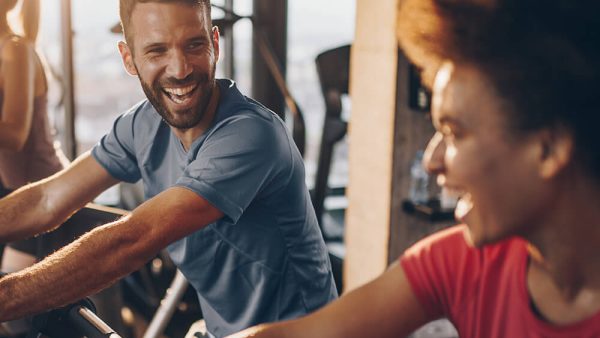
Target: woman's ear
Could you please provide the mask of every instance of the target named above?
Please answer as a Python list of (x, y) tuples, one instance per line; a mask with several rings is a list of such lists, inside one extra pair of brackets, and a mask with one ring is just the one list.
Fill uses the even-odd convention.
[(129, 74), (133, 76), (137, 76), (138, 75), (137, 70), (133, 61), (133, 56), (129, 46), (128, 46), (126, 42), (122, 41), (119, 41), (118, 46), (119, 52), (120, 52), (125, 69)]
[(540, 159), (540, 168), (539, 172), (541, 177), (545, 179), (549, 179), (554, 177), (572, 161), (574, 149), (574, 144), (573, 135), (566, 128), (558, 127), (557, 127), (541, 131), (540, 140), (542, 149)]

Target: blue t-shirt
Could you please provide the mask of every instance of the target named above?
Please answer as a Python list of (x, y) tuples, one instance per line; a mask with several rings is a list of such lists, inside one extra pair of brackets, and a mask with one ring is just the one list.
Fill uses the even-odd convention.
[(110, 133), (103, 137), (92, 151), (94, 158), (115, 178), (129, 183), (143, 179), (146, 199), (151, 198), (170, 187), (179, 186), (192, 190), (224, 213), (223, 218), (190, 235), (171, 244), (167, 249), (176, 264), (197, 292), (208, 329), (213, 335), (220, 337), (256, 324), (298, 317), (315, 310), (337, 297), (326, 247), (320, 232), (305, 183), (305, 176), (302, 158), (289, 135), (284, 124), (275, 114), (256, 102), (242, 95), (231, 80), (216, 80), (222, 93), (212, 126), (185, 151), (180, 141), (147, 100), (141, 102), (116, 120)]

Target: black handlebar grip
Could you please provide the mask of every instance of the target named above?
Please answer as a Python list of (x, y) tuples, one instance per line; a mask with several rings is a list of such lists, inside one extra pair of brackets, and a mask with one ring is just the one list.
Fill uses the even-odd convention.
[(121, 338), (108, 325), (95, 315), (96, 310), (94, 304), (86, 298), (78, 302), (65, 307), (53, 310), (33, 317), (32, 323), (36, 330), (49, 337), (56, 338), (79, 338), (83, 337), (92, 338)]
[(65, 307), (56, 309), (36, 315), (31, 319), (32, 325), (35, 331), (50, 337), (80, 338), (84, 336), (68, 323), (68, 313), (72, 307), (76, 306), (83, 302), (86, 306), (90, 306), (95, 310), (94, 305), (88, 300), (82, 300), (82, 301)]
[(67, 315), (68, 321), (80, 332), (88, 338), (121, 338), (114, 330), (98, 317), (96, 316), (95, 312), (88, 307), (78, 304), (70, 308)]

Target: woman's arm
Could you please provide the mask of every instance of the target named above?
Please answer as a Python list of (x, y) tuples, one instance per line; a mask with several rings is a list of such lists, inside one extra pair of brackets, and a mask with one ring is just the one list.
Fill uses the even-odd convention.
[(34, 106), (35, 64), (35, 53), (32, 45), (21, 38), (11, 38), (5, 44), (2, 51), (2, 66), (0, 74), (3, 80), (4, 85), (3, 92), (2, 117), (0, 121), (0, 148), (17, 151), (21, 150), (25, 143), (29, 134), (31, 126)]
[(23, 28), (23, 36), (31, 42), (35, 44), (38, 34), (39, 30), (40, 14), (40, 0), (28, 0), (22, 2), (21, 7), (20, 20), (22, 24)]
[(234, 335), (229, 338), (256, 337), (277, 337), (294, 338), (299, 337), (349, 338), (376, 337), (380, 338), (391, 337), (405, 337), (420, 326), (433, 319), (428, 317), (415, 296), (401, 266), (395, 263), (382, 275), (375, 280), (364, 286), (345, 295), (336, 301), (316, 312), (300, 319), (272, 324), (265, 324), (254, 327)]

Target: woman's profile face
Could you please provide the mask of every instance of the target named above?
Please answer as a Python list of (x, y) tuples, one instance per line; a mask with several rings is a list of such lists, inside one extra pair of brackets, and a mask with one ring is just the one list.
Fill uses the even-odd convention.
[(437, 132), (428, 145), (424, 161), (426, 168), (438, 177), (438, 183), (461, 196), (455, 215), (457, 220), (468, 225), (473, 245), (479, 246), (525, 231), (527, 227), (532, 226), (540, 208), (544, 207), (542, 184), (538, 177), (536, 160), (539, 150), (535, 141), (536, 134), (515, 137), (508, 127), (507, 112), (510, 106), (505, 99), (499, 96), (484, 74), (474, 67), (457, 66), (447, 62), (437, 74), (433, 90), (432, 119)]

